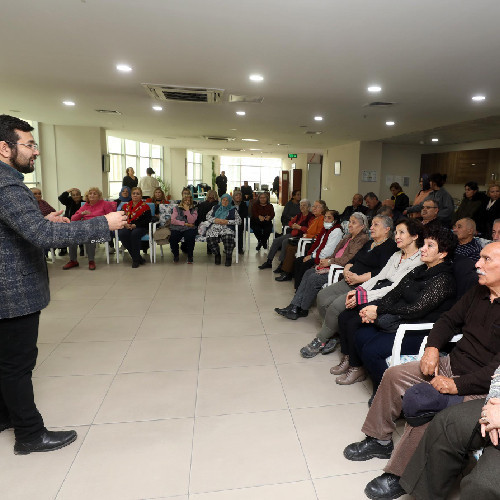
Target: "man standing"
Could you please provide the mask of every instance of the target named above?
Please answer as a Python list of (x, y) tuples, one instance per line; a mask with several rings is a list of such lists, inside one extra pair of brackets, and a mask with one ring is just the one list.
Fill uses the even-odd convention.
[(158, 180), (152, 176), (156, 172), (151, 168), (147, 168), (146, 173), (148, 174), (139, 180), (139, 186), (142, 190), (142, 198), (145, 199), (153, 197), (154, 190), (160, 186)]
[(226, 193), (227, 191), (227, 186), (228, 180), (225, 174), (225, 171), (221, 171), (220, 175), (216, 178), (215, 182), (218, 188), (218, 193), (219, 197)]
[(31, 133), (33, 129), (28, 123), (12, 116), (0, 115), (0, 242), (0, 337), (0, 432), (13, 426), (15, 434), (14, 453), (19, 454), (57, 450), (76, 440), (76, 431), (48, 431), (35, 405), (31, 375), (36, 363), (38, 329), (40, 310), (46, 307), (50, 297), (47, 270), (43, 248), (67, 246), (71, 244), (87, 242), (92, 239), (105, 241), (109, 239), (109, 232), (123, 227), (125, 220), (123, 212), (116, 212), (84, 222), (70, 224), (68, 219), (58, 217), (62, 211), (43, 216), (33, 195), (23, 182), (23, 173), (32, 173), (39, 150)]

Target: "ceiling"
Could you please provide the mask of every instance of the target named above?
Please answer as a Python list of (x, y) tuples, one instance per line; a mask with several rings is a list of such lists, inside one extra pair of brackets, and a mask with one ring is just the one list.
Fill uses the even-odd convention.
[[(462, 122), (462, 139), (468, 136), (463, 124), (487, 118), (496, 124), (495, 130), (482, 126), (485, 138), (500, 137), (500, 128), (496, 116), (500, 114), (500, 67), (497, 63), (500, 40), (498, 0), (477, 0), (473, 2), (422, 0), (417, 1), (371, 0), (288, 0), (140, 0), (46, 0), (39, 2), (20, 0), (1, 5), (3, 47), (0, 84), (0, 111), (33, 120), (62, 125), (98, 126), (138, 135), (176, 147), (217, 148), (226, 146), (202, 138), (207, 135), (232, 136), (229, 148), (258, 148), (270, 153), (311, 152), (357, 140), (382, 140), (419, 145), (426, 130), (451, 130), (448, 125)], [(140, 84), (144, 83), (219, 88), (228, 93), (265, 97), (262, 103), (163, 103), (163, 112), (152, 111), (154, 102)], [(364, 106), (371, 101), (395, 101), (393, 108), (372, 109)], [(119, 73), (114, 67), (121, 62), (134, 67), (131, 73)], [(373, 96), (366, 91), (369, 84), (381, 84), (383, 91)], [(249, 74), (260, 73), (266, 78), (260, 83), (248, 81)], [(122, 115), (112, 116), (96, 113), (96, 109), (118, 110)], [(487, 98), (483, 103), (472, 102), (471, 97), (482, 92)], [(66, 98), (77, 102), (72, 109), (61, 104)], [(384, 123), (391, 118), (397, 124), (389, 129)], [(246, 110), (246, 117), (236, 116), (236, 110)], [(259, 139), (249, 146), (242, 138)], [(314, 115), (323, 115), (323, 122), (314, 122)], [(309, 135), (304, 132), (322, 131), (322, 135)]]

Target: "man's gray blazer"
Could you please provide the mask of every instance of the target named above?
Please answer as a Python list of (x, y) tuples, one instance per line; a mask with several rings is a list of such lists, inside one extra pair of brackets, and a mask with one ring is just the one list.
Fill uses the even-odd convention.
[(43, 249), (63, 247), (92, 240), (108, 241), (110, 233), (107, 220), (101, 216), (84, 222), (64, 223), (53, 223), (44, 218), (32, 193), (23, 182), (24, 176), (12, 167), (0, 161), (0, 319), (19, 317), (36, 312), (46, 307), (50, 299), (47, 267)]

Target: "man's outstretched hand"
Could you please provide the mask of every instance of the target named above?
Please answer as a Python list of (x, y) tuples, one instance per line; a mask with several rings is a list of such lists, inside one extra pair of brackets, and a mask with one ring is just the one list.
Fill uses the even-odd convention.
[(107, 219), (110, 231), (113, 231), (121, 229), (125, 226), (127, 219), (126, 214), (122, 211), (118, 211), (116, 212), (112, 212), (105, 215), (106, 219)]

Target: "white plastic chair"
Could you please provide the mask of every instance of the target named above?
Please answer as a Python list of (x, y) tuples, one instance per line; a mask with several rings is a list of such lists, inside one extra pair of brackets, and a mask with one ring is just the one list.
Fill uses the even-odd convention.
[(330, 269), (328, 277), (328, 283), (324, 286), (329, 286), (333, 284), (338, 282), (340, 277), (342, 274), (344, 267), (338, 265), (332, 264), (330, 267)]
[(299, 239), (299, 240), (297, 248), (297, 253), (296, 251), (295, 257), (301, 257), (305, 256), (306, 250), (306, 245), (315, 240), (312, 238), (307, 238), (303, 237)]

